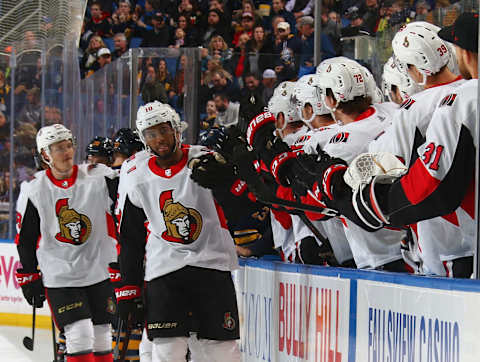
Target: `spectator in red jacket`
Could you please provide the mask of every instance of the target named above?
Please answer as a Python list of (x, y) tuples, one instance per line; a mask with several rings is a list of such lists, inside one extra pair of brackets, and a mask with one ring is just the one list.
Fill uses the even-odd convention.
[(237, 46), (239, 37), (243, 34), (247, 34), (250, 39), (253, 35), (253, 30), (255, 23), (254, 17), (253, 13), (249, 12), (245, 12), (242, 14), (241, 23), (241, 29), (237, 31), (234, 35), (234, 37), (232, 43), (235, 46), (233, 47)]
[(108, 21), (108, 15), (102, 11), (101, 4), (97, 2), (91, 2), (90, 9), (91, 19), (86, 23), (85, 28), (85, 32), (90, 32), (95, 35), (102, 37), (110, 37), (112, 36), (110, 23)]

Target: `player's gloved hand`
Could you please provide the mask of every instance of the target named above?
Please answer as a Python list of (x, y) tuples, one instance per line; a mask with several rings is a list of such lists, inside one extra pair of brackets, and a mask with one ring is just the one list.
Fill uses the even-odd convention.
[(315, 177), (316, 182), (313, 188), (324, 196), (323, 199), (328, 202), (340, 197), (345, 193), (351, 193), (351, 188), (347, 185), (343, 179), (343, 175), (348, 167), (346, 161), (340, 158), (332, 157), (318, 147), (317, 148), (316, 159), (309, 156), (303, 156), (299, 158), (299, 162), (303, 165), (304, 169), (308, 171), (308, 173)]
[(302, 150), (283, 152), (276, 156), (272, 162), (271, 167), (271, 172), (275, 179), (280, 185), (291, 188), (295, 195), (300, 196), (305, 196), (309, 190), (311, 190), (316, 180), (316, 174), (309, 169), (312, 163), (314, 164), (314, 169), (317, 165), (315, 163), (315, 156), (303, 154)]
[(191, 177), (194, 181), (203, 187), (213, 190), (218, 188), (225, 189), (229, 189), (234, 182), (238, 177), (235, 172), (235, 169), (233, 164), (226, 161), (224, 157), (215, 151), (201, 156), (190, 161), (189, 166), (192, 170)]
[(110, 280), (114, 288), (116, 288), (120, 286), (119, 282), (120, 283), (122, 279), (121, 276), (119, 263), (117, 262), (111, 262), (113, 263), (109, 263), (109, 267), (108, 268)]
[(214, 147), (214, 150), (221, 154), (227, 161), (232, 161), (233, 157), (233, 151), (235, 146), (241, 144), (245, 144), (246, 142), (243, 134), (239, 128), (235, 126), (231, 126), (225, 130), (221, 136), (219, 136), (217, 141)]
[(141, 290), (138, 286), (132, 285), (125, 285), (122, 287), (115, 289), (115, 294), (117, 301), (118, 310), (119, 316), (125, 323), (130, 323), (134, 326), (142, 326), (144, 319), (144, 308), (142, 299), (141, 294)]
[(15, 277), (22, 290), (23, 295), (29, 304), (38, 308), (42, 307), (45, 300), (45, 289), (42, 281), (42, 277), (40, 271), (35, 271), (27, 272), (21, 268), (16, 270)]
[(275, 137), (275, 117), (269, 112), (263, 112), (251, 120), (247, 130), (246, 137), (248, 145), (252, 147), (254, 151), (263, 162), (269, 167), (275, 157), (279, 154), (290, 150), (289, 146), (279, 138)]
[(309, 264), (313, 265), (336, 266), (340, 266), (334, 255), (333, 251), (329, 245), (325, 243), (319, 245), (316, 240), (313, 236), (309, 236), (302, 239), (300, 243), (297, 247), (296, 260), (297, 263)]
[(247, 183), (249, 189), (254, 195), (258, 197), (262, 195), (266, 192), (272, 193), (271, 192), (262, 181), (262, 178), (255, 168), (254, 163), (258, 162), (256, 156), (254, 152), (248, 150), (246, 144), (234, 146), (234, 155), (233, 162), (236, 166), (239, 178), (243, 180)]

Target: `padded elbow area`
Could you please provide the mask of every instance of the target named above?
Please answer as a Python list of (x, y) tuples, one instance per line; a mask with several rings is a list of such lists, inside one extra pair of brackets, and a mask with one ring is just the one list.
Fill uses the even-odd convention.
[(93, 351), (96, 352), (103, 353), (111, 351), (112, 347), (112, 338), (111, 329), (109, 324), (104, 324), (100, 325), (94, 325), (93, 328), (94, 334)]
[(81, 352), (88, 352), (93, 350), (94, 338), (94, 330), (92, 322), (90, 319), (83, 319), (64, 326), (65, 333), (67, 354), (77, 354)]

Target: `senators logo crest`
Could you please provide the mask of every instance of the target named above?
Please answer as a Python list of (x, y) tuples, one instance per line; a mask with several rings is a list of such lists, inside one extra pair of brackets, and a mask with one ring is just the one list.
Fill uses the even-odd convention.
[(232, 331), (235, 329), (236, 323), (234, 318), (232, 317), (230, 312), (226, 312), (224, 315), (224, 317), (223, 328), (227, 330)]
[(56, 234), (55, 238), (59, 241), (75, 245), (81, 245), (86, 242), (91, 233), (92, 227), (91, 221), (86, 215), (78, 213), (76, 210), (69, 208), (68, 198), (57, 200), (55, 208), (60, 230), (60, 232)]
[(178, 202), (174, 202), (172, 194), (172, 189), (161, 193), (159, 201), (166, 227), (166, 229), (162, 234), (162, 238), (167, 241), (188, 244), (193, 243), (199, 237), (203, 224), (202, 218), (199, 212), (192, 208), (188, 208)]

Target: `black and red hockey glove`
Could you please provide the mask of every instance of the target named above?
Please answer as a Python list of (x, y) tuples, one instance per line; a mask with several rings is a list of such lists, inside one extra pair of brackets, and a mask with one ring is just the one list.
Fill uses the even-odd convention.
[(126, 323), (131, 323), (132, 326), (142, 326), (144, 321), (144, 307), (140, 287), (133, 285), (125, 285), (115, 289), (115, 294), (117, 302), (118, 310), (119, 317)]
[(21, 268), (16, 270), (15, 277), (22, 290), (23, 295), (29, 304), (38, 308), (42, 307), (45, 300), (45, 289), (42, 280), (41, 272), (37, 271), (26, 272)]
[(276, 156), (281, 153), (290, 151), (290, 147), (279, 138), (275, 136), (275, 118), (271, 112), (263, 112), (251, 120), (247, 130), (246, 137), (248, 145), (251, 146), (258, 157), (257, 158), (262, 161), (269, 167)]
[(223, 156), (216, 152), (211, 152), (191, 160), (188, 167), (192, 169), (191, 178), (193, 180), (202, 187), (212, 190), (216, 190), (218, 189), (223, 190), (230, 189), (233, 183), (239, 178), (236, 174), (235, 167), (231, 162), (227, 162), (223, 157)]
[(114, 289), (115, 289), (121, 286), (120, 282), (122, 281), (120, 270), (120, 267), (118, 262), (111, 262), (113, 263), (109, 263), (109, 267), (108, 267), (110, 282), (111, 282)]

